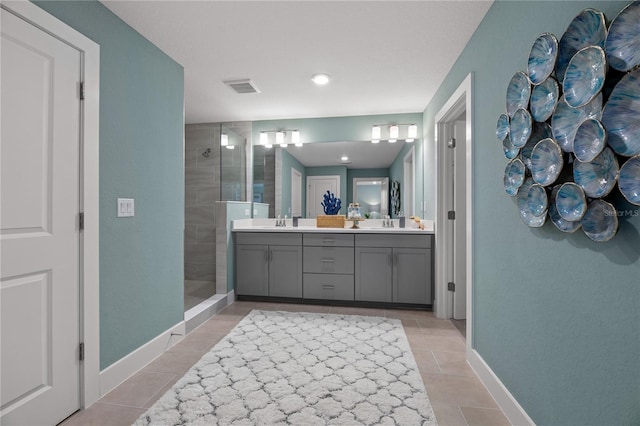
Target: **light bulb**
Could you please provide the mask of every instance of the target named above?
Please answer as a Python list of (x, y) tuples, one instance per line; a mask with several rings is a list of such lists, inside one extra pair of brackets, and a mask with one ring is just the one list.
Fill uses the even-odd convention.
[(235, 149), (235, 146), (233, 145), (226, 145), (225, 148), (231, 150)]
[(323, 73), (319, 73), (312, 76), (312, 81), (317, 85), (325, 85), (329, 83), (330, 77), (328, 74)]
[(265, 132), (260, 132), (260, 138), (259, 140), (261, 145), (268, 145), (269, 141), (268, 140), (268, 134)]
[(399, 134), (399, 128), (397, 125), (393, 125), (389, 127), (389, 143), (394, 143), (397, 141)]
[(287, 143), (286, 145), (284, 137), (285, 136), (284, 132), (279, 131), (277, 132), (276, 133), (276, 144), (278, 144), (282, 147), (286, 147)]
[(222, 135), (221, 133), (221, 146), (228, 146), (228, 135), (223, 133)]
[(377, 144), (381, 141), (378, 139), (373, 139), (370, 141), (374, 144)]
[(292, 142), (295, 146), (300, 147), (303, 145), (301, 141), (300, 134), (300, 132), (296, 130), (297, 131), (293, 131), (291, 135), (292, 141)]
[(408, 127), (408, 138), (413, 139), (417, 138), (417, 125), (413, 124)]
[[(375, 140), (379, 141), (381, 137), (381, 130), (379, 126), (373, 126), (372, 129), (372, 138), (371, 136), (372, 141)], [(375, 141), (374, 143), (376, 143)]]

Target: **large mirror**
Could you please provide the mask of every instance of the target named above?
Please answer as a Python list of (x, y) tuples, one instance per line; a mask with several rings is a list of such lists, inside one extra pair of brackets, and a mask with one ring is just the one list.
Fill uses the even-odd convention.
[[(329, 190), (342, 200), (342, 209), (339, 214), (346, 214), (349, 202), (358, 202), (375, 216), (394, 215), (389, 203), (389, 189), (392, 181), (401, 181), (408, 175), (413, 176), (415, 171), (414, 144), (401, 141), (390, 143), (383, 141), (378, 144), (373, 144), (369, 141), (351, 141), (349, 142), (323, 142), (307, 143), (300, 147), (293, 146), (266, 148), (261, 145), (253, 145), (253, 201), (269, 203), (269, 217), (280, 215), (307, 217), (314, 217), (320, 214), (324, 214), (320, 205), (324, 193)], [(413, 186), (408, 185), (412, 192), (408, 199), (414, 200)], [(375, 192), (379, 207), (371, 195)], [(411, 209), (405, 208), (405, 213)]]

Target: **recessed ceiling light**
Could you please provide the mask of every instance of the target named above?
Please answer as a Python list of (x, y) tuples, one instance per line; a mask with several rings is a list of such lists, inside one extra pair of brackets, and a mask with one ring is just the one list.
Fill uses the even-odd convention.
[(345, 162), (349, 160), (348, 156), (344, 155), (346, 156), (342, 156), (341, 159), (341, 161)]
[(317, 85), (324, 85), (328, 84), (330, 80), (330, 76), (327, 74), (323, 73), (320, 73), (313, 75), (311, 79)]

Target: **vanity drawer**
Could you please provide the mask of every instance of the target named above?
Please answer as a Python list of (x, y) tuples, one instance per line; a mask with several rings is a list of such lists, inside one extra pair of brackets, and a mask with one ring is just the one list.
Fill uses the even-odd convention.
[(422, 235), (409, 235), (389, 234), (385, 235), (381, 234), (362, 234), (356, 236), (356, 246), (361, 247), (381, 247), (404, 248), (431, 248), (432, 244), (432, 235), (428, 234)]
[(285, 232), (280, 233), (274, 232), (235, 232), (236, 244), (261, 245), (301, 245), (302, 241), (302, 234)]
[(354, 276), (343, 274), (319, 274), (305, 273), (303, 276), (303, 298), (312, 299), (343, 300), (354, 300)]
[(354, 249), (350, 247), (310, 247), (306, 246), (303, 250), (303, 272), (312, 273), (339, 274), (354, 274)]
[(303, 236), (303, 245), (306, 246), (335, 247), (354, 247), (354, 234), (341, 234), (319, 233), (305, 233)]

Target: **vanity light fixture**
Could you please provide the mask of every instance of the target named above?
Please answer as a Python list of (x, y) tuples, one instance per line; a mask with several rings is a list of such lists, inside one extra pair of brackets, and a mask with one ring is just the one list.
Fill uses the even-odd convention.
[(312, 81), (317, 85), (322, 86), (328, 84), (330, 80), (330, 76), (328, 74), (324, 73), (317, 73), (312, 76)]
[(372, 129), (372, 138), (371, 140), (373, 144), (379, 143), (381, 136), (381, 130), (379, 126), (373, 126)]
[(221, 146), (228, 146), (229, 144), (228, 139), (228, 135), (223, 133), (221, 135)]
[[(417, 137), (418, 129), (416, 124), (406, 124), (377, 124), (372, 126), (372, 132), (371, 143), (378, 143), (382, 140), (386, 140), (390, 143), (396, 143), (400, 138), (401, 128), (407, 128), (407, 136), (405, 140), (407, 142), (414, 142)], [(382, 135), (382, 130), (383, 126), (386, 130), (387, 134)], [(388, 137), (387, 139), (383, 139), (384, 136)]]
[(414, 141), (417, 136), (417, 125), (413, 124), (412, 124), (408, 126), (408, 134), (407, 139), (404, 140), (407, 142), (414, 142)]
[(396, 125), (391, 125), (389, 128), (389, 143), (395, 143), (397, 140), (399, 136), (399, 127)]
[[(276, 130), (261, 130), (260, 133), (259, 140), (260, 144), (265, 146), (265, 148), (270, 148), (274, 147), (272, 142), (275, 138), (275, 144), (279, 145), (283, 148), (286, 148), (289, 144), (293, 144), (298, 147), (304, 146), (301, 140), (301, 135), (299, 130), (295, 129), (278, 129)], [(288, 132), (290, 136), (290, 141), (288, 141), (289, 136), (287, 136)], [(270, 136), (271, 133), (275, 134), (275, 136)]]

